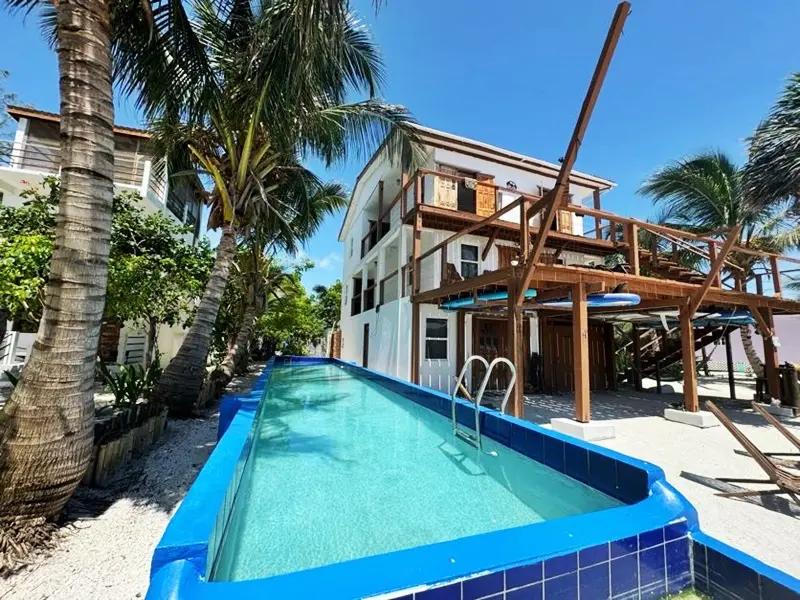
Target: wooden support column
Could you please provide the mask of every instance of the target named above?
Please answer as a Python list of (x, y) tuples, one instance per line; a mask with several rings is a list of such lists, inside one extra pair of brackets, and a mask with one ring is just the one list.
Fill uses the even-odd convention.
[(728, 378), (729, 386), (730, 398), (734, 400), (736, 399), (734, 372), (732, 351), (730, 330), (728, 330), (725, 335), (726, 357)]
[(682, 349), (684, 406), (687, 411), (696, 412), (699, 410), (699, 405), (696, 372), (694, 334), (692, 319), (693, 311), (687, 303), (680, 307), (680, 330)]
[(756, 289), (756, 293), (759, 295), (764, 295), (763, 282), (763, 278), (762, 274), (755, 274)]
[(408, 211), (407, 185), (409, 181), (409, 176), (405, 168), (402, 172), (401, 177), (401, 219), (407, 215)]
[(780, 390), (780, 383), (778, 367), (779, 363), (777, 349), (773, 341), (774, 329), (774, 324), (772, 310), (767, 307), (757, 309), (766, 325), (769, 331), (762, 334), (764, 353), (765, 376), (767, 381), (767, 390), (771, 397), (775, 399), (781, 399)]
[(524, 203), (520, 205), (520, 240), (519, 244), (520, 250), (520, 264), (524, 264), (528, 256), (530, 248), (530, 239), (529, 220), (527, 216), (526, 204)]
[(629, 259), (628, 261), (631, 266), (634, 275), (639, 276), (640, 274), (640, 261), (638, 235), (638, 225), (634, 223), (627, 224), (627, 235), (629, 247)]
[(590, 390), (589, 365), (588, 309), (585, 283), (577, 283), (572, 285), (572, 299), (573, 307), (572, 311), (573, 327), (572, 332), (575, 406), (575, 420), (587, 424), (590, 420)]
[(377, 233), (379, 240), (382, 235), (383, 231), (382, 225), (383, 219), (384, 197), (384, 183), (381, 179), (378, 183), (378, 211)]
[(411, 361), (411, 381), (416, 384), (420, 384), (420, 336), (421, 332), (420, 303), (413, 300), (413, 296), (419, 293), (420, 289), (421, 265), (420, 255), (421, 253), (421, 240), (422, 216), (419, 211), (416, 211), (414, 217), (412, 244), (412, 334)]
[(507, 307), (508, 311), (508, 344), (510, 356), (509, 358), (516, 368), (516, 382), (510, 400), (511, 407), (510, 412), (514, 417), (523, 418), (524, 414), (524, 396), (525, 364), (523, 330), (523, 315), (522, 308), (516, 302), (517, 279), (518, 275), (515, 268), (507, 279), (508, 291)]
[(634, 324), (632, 326), (632, 346), (634, 362), (634, 381), (633, 381), (635, 390), (642, 391), (643, 387), (642, 384), (641, 361), (641, 331), (638, 325)]
[(778, 297), (782, 296), (782, 284), (780, 278), (780, 272), (777, 257), (771, 255), (770, 260), (772, 274), (772, 278), (774, 291), (774, 295)]
[[(593, 192), (593, 206), (595, 210), (601, 210), (601, 205), (600, 190), (596, 188)], [(594, 219), (595, 221), (595, 235), (596, 239), (602, 239), (601, 224), (601, 218), (599, 215), (595, 215)]]
[(466, 315), (465, 311), (462, 309), (457, 311), (456, 326), (456, 377), (460, 374), (465, 362), (465, 333)]
[(614, 335), (614, 325), (611, 323), (605, 323), (603, 326), (604, 342), (606, 365), (606, 369), (607, 389), (612, 390), (617, 390), (617, 381), (616, 362), (615, 358), (616, 354)]
[[(713, 242), (709, 242), (709, 246), (708, 251), (710, 263), (713, 264), (716, 260), (717, 256), (716, 243), (712, 241)], [(715, 287), (721, 287), (720, 273), (718, 271), (712, 281), (712, 285)]]
[(440, 286), (444, 285), (447, 277), (447, 262), (448, 264), (447, 255), (447, 247), (446, 245), (441, 248), (440, 263), (440, 280), (439, 284)]

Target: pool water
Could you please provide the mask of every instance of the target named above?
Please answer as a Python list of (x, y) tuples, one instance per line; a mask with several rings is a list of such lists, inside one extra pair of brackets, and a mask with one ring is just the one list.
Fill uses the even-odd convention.
[(211, 577), (215, 581), (235, 581), (266, 577), (348, 560), (619, 506), (620, 502), (484, 437), (484, 454), (453, 435), (450, 421), (335, 364), (275, 368), (255, 426), (253, 447)]

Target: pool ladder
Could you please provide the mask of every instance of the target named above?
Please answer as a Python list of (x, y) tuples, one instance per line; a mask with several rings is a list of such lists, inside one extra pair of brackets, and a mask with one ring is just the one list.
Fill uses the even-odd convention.
[[(500, 363), (505, 363), (511, 371), (511, 378), (501, 405), (501, 413), (505, 413), (506, 406), (516, 381), (516, 369), (511, 361), (502, 357), (495, 358), (490, 364), (483, 356), (473, 355), (466, 360), (462, 368), (451, 396), (451, 416), (454, 435), (469, 443), (482, 451), (482, 440), (480, 428), (480, 407), (483, 396), (495, 366)], [(470, 363), (475, 360), (480, 361), (485, 366), (486, 371), (478, 392), (474, 399), (475, 407), (475, 428), (474, 432), (459, 427), (456, 414), (456, 397), (458, 390), (462, 388), (469, 397), (463, 381)]]

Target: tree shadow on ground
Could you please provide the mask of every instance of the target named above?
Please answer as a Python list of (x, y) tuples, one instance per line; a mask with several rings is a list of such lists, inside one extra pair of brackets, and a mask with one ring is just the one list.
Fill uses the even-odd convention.
[[(758, 494), (760, 495), (731, 498), (726, 498), (725, 500), (736, 502), (746, 502), (764, 507), (765, 509), (795, 518), (800, 518), (800, 506), (788, 498), (783, 495), (767, 494)], [(708, 487), (721, 493), (738, 492), (746, 491), (751, 488), (745, 488), (714, 478), (700, 475), (689, 472), (682, 471), (680, 476), (685, 479)], [(770, 486), (770, 489), (775, 489), (775, 486)]]

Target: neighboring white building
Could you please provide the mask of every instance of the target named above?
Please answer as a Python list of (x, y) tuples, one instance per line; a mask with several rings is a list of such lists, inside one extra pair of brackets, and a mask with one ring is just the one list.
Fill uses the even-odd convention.
[[(188, 185), (171, 186), (167, 176), (164, 158), (153, 156), (149, 151), (150, 134), (144, 130), (119, 126), (114, 127), (114, 185), (116, 191), (128, 190), (139, 192), (143, 199), (143, 208), (147, 213), (160, 212), (176, 221), (193, 227), (193, 233), (187, 234), (185, 241), (196, 242), (200, 229), (201, 203)], [(18, 123), (13, 140), (6, 140), (0, 158), (0, 205), (19, 206), (25, 200), (19, 196), (23, 191), (40, 185), (45, 177), (60, 174), (60, 142), (59, 115), (26, 107), (8, 106), (7, 111)], [(128, 364), (142, 361), (145, 353), (145, 333), (139, 328), (127, 325), (118, 330), (115, 326), (104, 332), (101, 342), (101, 352), (105, 353), (105, 359)], [(13, 332), (9, 323), (6, 338), (0, 341), (0, 366), (5, 368), (26, 359), (34, 334)], [(177, 351), (186, 333), (181, 328), (162, 327), (159, 332), (158, 348), (165, 364)], [(114, 340), (118, 340), (116, 356), (112, 357)]]
[[(342, 330), (342, 358), (407, 380), (411, 377), (411, 335), (412, 311), (409, 297), (416, 173), (405, 173), (399, 164), (391, 164), (385, 152), (377, 152), (358, 176), (338, 240), (344, 243)], [(560, 166), (426, 127), (418, 127), (428, 153), (424, 168), (441, 174), (422, 172), (419, 187), (422, 205), (421, 254), (459, 230), (503, 208), (518, 198), (520, 192), (540, 196), (553, 185)], [(464, 358), (477, 353), (489, 358), (505, 355), (506, 321), (478, 313), (459, 314), (442, 310), (433, 304), (422, 304), (420, 322), (420, 384), (443, 391), (450, 391)], [(519, 210), (511, 210), (496, 224), (448, 244), (446, 263), (435, 254), (421, 261), (421, 292), (441, 286), (443, 268), (452, 280), (454, 268), (464, 279), (507, 266), (516, 260), (519, 236)], [(595, 220), (564, 211), (559, 213), (545, 251), (555, 263), (571, 264), (603, 263), (602, 254), (591, 255), (591, 243), (597, 236)], [(599, 208), (600, 192), (613, 187), (613, 182), (574, 171), (570, 179), (570, 203)], [(540, 351), (539, 317), (531, 317), (526, 325), (527, 341), (526, 356)], [(538, 227), (539, 215), (530, 220), (532, 231)], [(457, 357), (457, 347), (463, 344), (463, 355)], [(409, 182), (402, 195), (403, 182)]]

